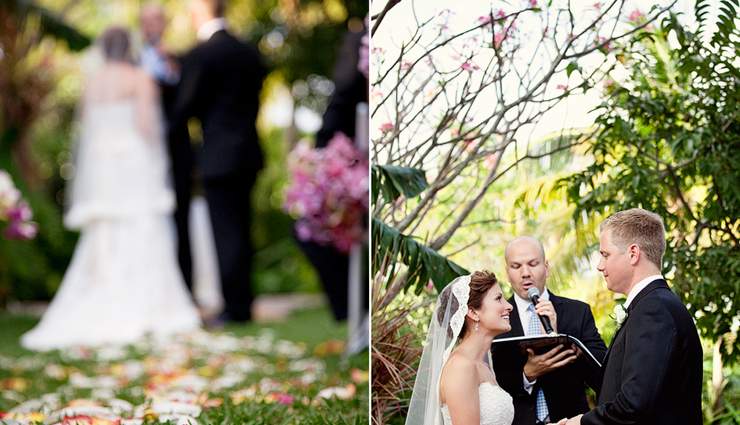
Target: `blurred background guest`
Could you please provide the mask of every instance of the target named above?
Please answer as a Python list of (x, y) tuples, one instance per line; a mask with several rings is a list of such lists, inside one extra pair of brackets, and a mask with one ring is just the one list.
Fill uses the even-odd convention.
[[(193, 165), (192, 152), (186, 126), (181, 124), (178, 128), (170, 128), (166, 137), (172, 177), (176, 200), (174, 219), (177, 231), (177, 251), (179, 265), (185, 282), (189, 290), (193, 292), (193, 269), (191, 255), (189, 224), (189, 216), (192, 185)], [(140, 65), (157, 83), (160, 89), (162, 106), (167, 123), (171, 124), (171, 117), (179, 80), (179, 66), (176, 62), (176, 58), (167, 51), (163, 43), (163, 37), (167, 22), (164, 7), (155, 3), (147, 3), (141, 10), (139, 22), (143, 43), (140, 53)]]

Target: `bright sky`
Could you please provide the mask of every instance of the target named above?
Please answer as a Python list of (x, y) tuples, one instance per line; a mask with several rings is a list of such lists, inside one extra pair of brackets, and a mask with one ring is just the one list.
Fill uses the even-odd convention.
[[(530, 5), (530, 0), (501, 1), (481, 0), (466, 0), (456, 3), (445, 0), (403, 0), (390, 11), (373, 37), (372, 47), (384, 49), (386, 57), (392, 58), (398, 54), (401, 43), (407, 41), (416, 25), (414, 16), (420, 21), (439, 15), (444, 9), (452, 9), (447, 25), (451, 34), (467, 29), (474, 25), (479, 17), (501, 9), (508, 13)], [(588, 112), (600, 103), (600, 90), (592, 90), (585, 94), (574, 94), (547, 113), (536, 124), (524, 127), (519, 135), (520, 140), (536, 140), (564, 128), (585, 127), (593, 123), (595, 115)], [(570, 0), (577, 25), (576, 30), (594, 19), (597, 13), (594, 0)], [(653, 5), (666, 6), (670, 1), (651, 2), (627, 0), (623, 9), (623, 17), (637, 9), (646, 14)], [(537, 13), (531, 12), (525, 18), (517, 21), (522, 34), (541, 30)], [(675, 9), (684, 12), (688, 18), (692, 15), (693, 0), (679, 0)], [(374, 117), (370, 130), (376, 132), (381, 123), (392, 120), (389, 114), (382, 112)], [(376, 0), (371, 5), (371, 15), (378, 13), (385, 4), (385, 0)], [(521, 53), (528, 52), (528, 47), (535, 43), (528, 43), (523, 37)], [(550, 91), (556, 94), (556, 84), (568, 84), (568, 80), (558, 81), (550, 86)], [(566, 5), (567, 1), (553, 1), (553, 5)], [(449, 67), (453, 68), (460, 65), (461, 59), (454, 65), (451, 58)], [(479, 58), (477, 62), (482, 65), (487, 62), (487, 58)], [(575, 72), (569, 84), (578, 85), (572, 80), (578, 77)], [(591, 63), (597, 62), (601, 58), (593, 57)], [(371, 70), (371, 83), (375, 73)], [(540, 5), (547, 0), (538, 0)], [(465, 5), (461, 7), (454, 7), (455, 4)], [(614, 77), (619, 78), (618, 72)]]

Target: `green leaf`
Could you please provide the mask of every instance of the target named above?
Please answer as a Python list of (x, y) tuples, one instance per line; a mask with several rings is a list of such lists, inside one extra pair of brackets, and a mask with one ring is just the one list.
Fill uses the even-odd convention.
[(373, 172), (377, 173), (377, 177), (373, 184), (378, 184), (386, 202), (391, 202), (398, 198), (401, 194), (407, 198), (415, 197), (425, 190), (428, 186), (424, 171), (419, 169), (390, 165), (372, 165)]
[(49, 36), (66, 43), (69, 49), (73, 51), (80, 51), (89, 46), (92, 42), (91, 38), (77, 30), (77, 29), (49, 10), (37, 4), (33, 1), (16, 0), (11, 2), (6, 3), (3, 7), (7, 7), (12, 15), (20, 21), (24, 21), (30, 17), (38, 18), (41, 31), (45, 36)]
[(580, 72), (580, 69), (576, 61), (573, 61), (569, 63), (566, 68), (566, 73), (569, 78), (573, 71), (579, 70)]
[(371, 199), (373, 204), (377, 203), (378, 198), (380, 191), (380, 171), (376, 167), (372, 167), (371, 172)]
[(377, 273), (384, 260), (394, 263), (401, 262), (408, 267), (408, 277), (405, 288), (414, 288), (419, 292), (427, 283), (431, 279), (438, 291), (457, 277), (469, 273), (466, 269), (411, 237), (401, 233), (396, 229), (373, 217), (372, 224), (372, 250), (374, 257), (372, 262), (373, 274)]

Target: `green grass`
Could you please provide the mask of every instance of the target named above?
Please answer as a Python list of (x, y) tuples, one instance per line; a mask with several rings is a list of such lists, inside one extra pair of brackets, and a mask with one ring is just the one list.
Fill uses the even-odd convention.
[[(68, 406), (73, 399), (95, 400), (122, 399), (136, 406), (151, 402), (151, 385), (163, 385), (160, 380), (167, 375), (156, 370), (171, 350), (184, 350), (188, 357), (175, 374), (186, 374), (208, 381), (208, 388), (192, 391), (200, 396), (197, 404), (204, 407), (197, 420), (199, 424), (359, 424), (368, 422), (368, 351), (344, 360), (341, 355), (342, 343), (346, 338), (346, 325), (336, 325), (327, 309), (302, 310), (279, 323), (229, 326), (219, 335), (234, 336), (227, 340), (241, 344), (238, 349), (216, 349), (217, 341), (212, 333), (204, 344), (188, 340), (178, 341), (175, 348), (157, 349), (150, 345), (137, 345), (128, 347), (123, 358), (105, 360), (92, 358), (71, 358), (68, 352), (33, 353), (19, 346), (19, 337), (37, 322), (34, 318), (0, 313), (0, 412), (6, 412), (23, 402), (50, 393), (59, 394), (61, 402), (56, 408)], [(146, 365), (147, 371), (109, 390), (76, 387), (72, 382), (73, 375), (89, 377), (114, 376), (120, 380), (120, 370), (126, 362)], [(254, 363), (255, 367), (239, 377), (238, 382), (223, 388), (210, 387), (217, 378), (234, 377), (228, 368), (240, 362)], [(354, 386), (355, 396), (343, 399), (318, 397), (319, 392), (328, 388), (343, 389)], [(276, 402), (277, 393), (288, 397), (288, 401)], [(246, 390), (251, 392), (247, 397), (233, 398)]]

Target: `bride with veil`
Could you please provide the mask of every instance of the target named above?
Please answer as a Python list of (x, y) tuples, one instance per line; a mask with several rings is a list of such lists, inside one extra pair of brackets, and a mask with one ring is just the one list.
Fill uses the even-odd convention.
[(440, 292), (433, 315), (417, 375), (406, 421), (406, 425), (445, 425), (476, 424), (485, 425), (511, 425), (515, 414), (511, 396), (498, 386), (493, 372), (490, 348), (494, 337), (510, 330), (509, 315), (513, 308), (504, 297), (495, 275), (484, 271), (480, 271), (455, 279)]
[(187, 290), (177, 265), (171, 212), (174, 207), (174, 194), (168, 182), (168, 165), (157, 87), (145, 72), (131, 64), (129, 50), (129, 34), (125, 29), (114, 27), (107, 30), (100, 39), (105, 62), (87, 84), (81, 106), (81, 130), (75, 152), (75, 173), (67, 188), (67, 209), (64, 219), (66, 227), (81, 230), (72, 260), (59, 289), (39, 324), (21, 337), (21, 344), (28, 349), (45, 350), (77, 345), (123, 344), (133, 342), (148, 333), (159, 335), (191, 330), (201, 325), (198, 312)]

